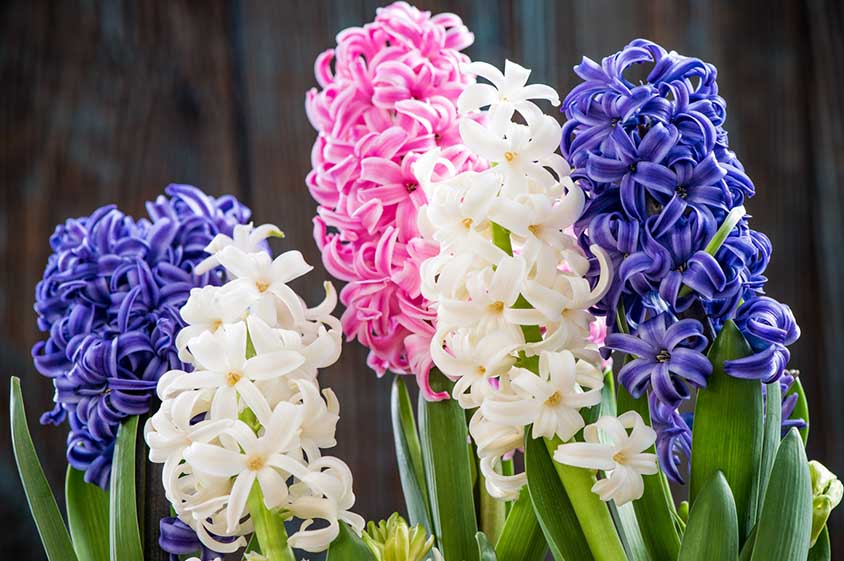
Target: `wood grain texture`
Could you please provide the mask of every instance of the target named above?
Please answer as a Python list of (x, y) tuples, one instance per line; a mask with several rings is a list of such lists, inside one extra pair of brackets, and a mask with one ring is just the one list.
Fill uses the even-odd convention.
[[(9, 374), (20, 374), (31, 413), (50, 408), (51, 386), (30, 366), (29, 349), (38, 338), (31, 296), (49, 251), (47, 239), (57, 222), (114, 200), (135, 215), (170, 182), (194, 183), (213, 193), (232, 192), (254, 208), (256, 220), (278, 222), (289, 236), (278, 247), (299, 247), (317, 268), (310, 280), (327, 278), (312, 238), (311, 219), (316, 208), (304, 184), (315, 134), (304, 113), (304, 92), (315, 84), (311, 63), (322, 50), (332, 47), (339, 29), (371, 20), (380, 2), (361, 0), (158, 2), (60, 2), (12, 0), (0, 7), (0, 276), (0, 382), (6, 387)], [(808, 454), (844, 475), (844, 373), (844, 293), (840, 284), (844, 274), (844, 102), (838, 90), (844, 74), (844, 7), (834, 0), (655, 1), (595, 0), (439, 0), (423, 3), (426, 9), (458, 12), (477, 35), (469, 55), (501, 65), (506, 57), (533, 68), (533, 80), (551, 83), (564, 93), (578, 82), (570, 68), (584, 55), (598, 59), (640, 36), (717, 64), (722, 95), (727, 99), (730, 140), (755, 182), (758, 195), (747, 204), (755, 227), (768, 234), (774, 245), (768, 294), (791, 305), (804, 333), (792, 352), (792, 365), (801, 369), (814, 416)], [(365, 368), (365, 350), (355, 343), (346, 345), (343, 357), (322, 379), (336, 390), (342, 405), (336, 454), (348, 461), (356, 475), (357, 511), (368, 517), (385, 517), (402, 505), (389, 422), (389, 380), (379, 380)], [(64, 430), (33, 424), (34, 438), (56, 490), (64, 473)], [(844, 551), (844, 515), (836, 512), (831, 519), (833, 550)], [(309, 281), (296, 287), (310, 302), (320, 299), (321, 284)], [(1, 462), (8, 463), (8, 434), (0, 430)], [(31, 552), (21, 550), (17, 559), (30, 559)]]

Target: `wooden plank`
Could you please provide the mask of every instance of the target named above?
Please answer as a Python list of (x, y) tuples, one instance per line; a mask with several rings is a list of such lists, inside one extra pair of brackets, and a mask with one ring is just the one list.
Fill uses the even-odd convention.
[[(10, 373), (22, 374), (31, 412), (51, 408), (52, 384), (34, 372), (29, 359), (29, 347), (43, 336), (36, 331), (32, 302), (32, 290), (40, 276), (49, 251), (48, 238), (57, 222), (87, 213), (101, 205), (116, 201), (127, 213), (142, 215), (144, 201), (156, 197), (169, 182), (189, 182), (205, 187), (209, 192), (241, 194), (236, 161), (227, 22), (221, 1), (198, 6), (185, 2), (136, 5), (17, 2), (4, 8), (1, 25), (5, 44), (0, 54), (0, 69), (5, 92), (0, 123), (3, 138), (15, 138), (15, 143), (3, 143), (0, 162), (3, 173), (0, 250), (3, 317), (15, 318), (0, 327), (3, 342), (3, 384)], [(54, 489), (63, 496), (65, 428), (42, 427), (33, 422), (33, 433)], [(160, 489), (159, 466), (147, 469), (147, 515), (144, 519), (147, 559), (165, 559), (157, 547), (158, 518), (169, 511)]]
[[(811, 0), (803, 3), (808, 23), (808, 42), (811, 50), (804, 60), (811, 72), (807, 79), (807, 110), (811, 131), (808, 140), (813, 153), (811, 181), (805, 190), (799, 189), (812, 203), (812, 221), (816, 238), (814, 248), (818, 261), (819, 285), (803, 284), (804, 290), (818, 293), (822, 303), (820, 313), (814, 322), (818, 329), (817, 337), (823, 342), (817, 371), (804, 371), (804, 383), (814, 382), (808, 391), (814, 420), (810, 440), (813, 449), (822, 452), (816, 456), (837, 474), (844, 473), (844, 449), (841, 445), (844, 434), (844, 418), (841, 414), (841, 401), (844, 396), (844, 377), (841, 367), (844, 362), (844, 295), (841, 288), (844, 265), (842, 250), (844, 246), (844, 192), (841, 187), (844, 182), (844, 104), (839, 93), (840, 77), (844, 69), (844, 39), (841, 32), (844, 27), (844, 9), (839, 1)], [(829, 520), (832, 551), (841, 551), (844, 546), (844, 521), (840, 515)]]

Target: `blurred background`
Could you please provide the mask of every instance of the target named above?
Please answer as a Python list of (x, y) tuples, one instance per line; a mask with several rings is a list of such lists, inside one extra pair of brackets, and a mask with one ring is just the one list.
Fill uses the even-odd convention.
[[(52, 385), (31, 366), (30, 348), (40, 337), (32, 308), (33, 292), (49, 253), (48, 238), (57, 223), (115, 201), (128, 214), (143, 215), (143, 204), (172, 182), (196, 184), (212, 194), (233, 193), (254, 210), (255, 221), (278, 223), (288, 235), (283, 247), (300, 248), (317, 270), (300, 289), (311, 302), (319, 300), (324, 272), (310, 229), (315, 207), (304, 184), (315, 134), (304, 115), (304, 93), (316, 84), (311, 66), (318, 53), (334, 45), (337, 31), (370, 21), (380, 2), (357, 0), (264, 1), (56, 2), (24, 0), (3, 2), (0, 13), (0, 319), (0, 382), (4, 396), (0, 421), (0, 551), (19, 561), (42, 559), (11, 456), (6, 399), (9, 375), (21, 376), (36, 447), (55, 490), (63, 489), (65, 429), (38, 426), (38, 415), (51, 407)], [(477, 37), (468, 55), (501, 66), (507, 57), (533, 69), (532, 80), (552, 84), (563, 94), (577, 83), (571, 67), (584, 55), (596, 59), (616, 51), (633, 38), (644, 37), (718, 65), (721, 94), (727, 99), (730, 140), (758, 189), (748, 206), (755, 227), (769, 235), (775, 247), (767, 293), (791, 305), (804, 333), (793, 349), (791, 367), (800, 368), (812, 409), (809, 454), (844, 477), (844, 288), (844, 100), (839, 92), (844, 74), (844, 5), (835, 0), (502, 1), (420, 1), (419, 8), (458, 13)], [(366, 370), (364, 349), (356, 343), (346, 345), (342, 360), (323, 375), (322, 384), (335, 388), (342, 406), (336, 454), (348, 461), (356, 477), (357, 511), (368, 518), (385, 516), (403, 507), (389, 420), (389, 382)], [(841, 508), (832, 517), (833, 551), (844, 557), (844, 516)]]

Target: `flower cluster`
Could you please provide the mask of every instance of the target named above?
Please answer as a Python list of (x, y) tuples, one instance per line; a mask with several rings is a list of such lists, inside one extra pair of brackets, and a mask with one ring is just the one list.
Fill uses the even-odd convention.
[(347, 283), (340, 295), (346, 310), (341, 319), (347, 338), (358, 340), (371, 350), (367, 364), (381, 376), (387, 371), (415, 375), (424, 394), (434, 397), (427, 380), (430, 367), (428, 345), (433, 334), (434, 313), (420, 293), (418, 264), (436, 251), (418, 235), (417, 211), (427, 201), (410, 168), (422, 152), (439, 147), (453, 172), (477, 168), (483, 164), (461, 145), (455, 103), (460, 93), (474, 81), (459, 68), (468, 58), (459, 51), (472, 43), (474, 38), (457, 15), (422, 12), (402, 1), (378, 10), (375, 21), (360, 28), (349, 28), (338, 35), (336, 48), (321, 54), (316, 61), (316, 77), (321, 89), (308, 92), (306, 106), (310, 122), (320, 132), (312, 151), (313, 169), (306, 180), (312, 195), (319, 205), (313, 231), (328, 272)]
[[(360, 533), (364, 521), (347, 510), (353, 506), (352, 476), (346, 464), (335, 457), (323, 456), (321, 450), (334, 446), (339, 406), (333, 391), (319, 389), (317, 371), (336, 362), (341, 352), (341, 325), (330, 313), (336, 304), (336, 295), (330, 283), (326, 283), (326, 299), (311, 309), (287, 284), (311, 270), (298, 251), (288, 251), (273, 259), (265, 248), (264, 237), (281, 234), (274, 226), (238, 226), (232, 238), (219, 235), (207, 249), (212, 254), (202, 267), (223, 266), (228, 283), (193, 289), (180, 314), (187, 326), (177, 339), (178, 353), (193, 370), (172, 369), (162, 376), (156, 389), (163, 404), (148, 421), (144, 431), (152, 462), (163, 463), (163, 480), (167, 497), (180, 521), (195, 531), (202, 545), (216, 552), (231, 552), (246, 544), (243, 536), (252, 531), (251, 513), (254, 495), (265, 506), (305, 520), (289, 541), (292, 546), (313, 552), (325, 550), (339, 532), (339, 521), (346, 521)], [(187, 539), (183, 532), (171, 532), (180, 542), (162, 535), (162, 547), (179, 554)]]
[[(570, 440), (586, 425), (579, 410), (600, 403), (604, 377), (597, 345), (592, 342), (594, 317), (585, 310), (599, 301), (613, 276), (604, 250), (594, 246), (601, 281), (592, 289), (586, 275), (591, 266), (572, 235), (566, 233), (583, 210), (584, 194), (568, 175), (568, 165), (556, 152), (562, 131), (555, 118), (544, 114), (532, 99), (543, 99), (559, 105), (557, 93), (547, 85), (526, 85), (530, 71), (508, 60), (504, 73), (485, 63), (471, 63), (465, 69), (492, 82), (468, 87), (457, 102), (462, 114), (460, 128), (463, 144), (493, 165), (483, 172), (468, 171), (450, 178), (450, 169), (435, 150), (416, 163), (415, 170), (430, 202), (420, 216), (420, 229), (439, 246), (439, 254), (426, 260), (421, 267), (423, 293), (433, 304), (437, 313), (436, 332), (429, 348), (435, 364), (443, 373), (456, 381), (451, 395), (466, 409), (476, 409), (469, 424), (490, 496), (513, 500), (525, 482), (525, 474), (502, 475), (501, 462), (524, 444), (525, 426), (532, 425), (532, 438)], [(624, 501), (637, 491), (615, 486), (613, 491), (601, 492), (602, 497)], [(488, 126), (472, 118), (473, 113), (487, 106)]]
[[(585, 81), (573, 89), (562, 104), (568, 120), (563, 129), (562, 152), (574, 168), (572, 175), (587, 194), (588, 203), (576, 227), (583, 249), (597, 244), (609, 254), (618, 271), (610, 289), (594, 309), (607, 316), (610, 333), (606, 345), (636, 357), (622, 368), (620, 380), (635, 398), (650, 390), (658, 401), (651, 413), (660, 418), (660, 463), (675, 482), (682, 479), (676, 467), (678, 454), (688, 455), (689, 428), (675, 412), (679, 404), (690, 396), (690, 387), (703, 388), (712, 369), (703, 352), (727, 320), (734, 319), (754, 350), (754, 355), (725, 365), (730, 375), (770, 382), (780, 377), (789, 358), (787, 348), (800, 334), (788, 307), (762, 295), (772, 246), (766, 236), (749, 228), (743, 205), (755, 188), (729, 146), (725, 128), (726, 103), (718, 94), (715, 66), (668, 51), (647, 40), (636, 40), (598, 64), (586, 57), (574, 70)], [(639, 81), (632, 76), (638, 65), (650, 66), (646, 77)]]
[(173, 342), (183, 323), (178, 312), (193, 287), (218, 284), (222, 281), (218, 270), (197, 271), (196, 265), (205, 258), (204, 248), (217, 234), (231, 234), (234, 226), (248, 220), (251, 212), (230, 195), (215, 199), (188, 185), (169, 185), (165, 195), (146, 205), (149, 217), (137, 221), (112, 206), (104, 206), (87, 217), (69, 220), (58, 226), (50, 241), (53, 251), (36, 291), (35, 309), (38, 314), (38, 327), (49, 334), (47, 340), (37, 343), (31, 351), (38, 372), (53, 379), (56, 408), (42, 416), (42, 423), (69, 423), (67, 459), (74, 468), (85, 471), (85, 480), (104, 488), (108, 485), (115, 435), (120, 422), (127, 417), (147, 413), (159, 377), (167, 370), (183, 367)]

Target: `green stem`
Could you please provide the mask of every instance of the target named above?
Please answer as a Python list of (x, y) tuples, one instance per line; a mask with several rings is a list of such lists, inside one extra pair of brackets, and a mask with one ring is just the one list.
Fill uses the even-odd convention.
[[(569, 498), (595, 561), (626, 561), (627, 557), (607, 506), (592, 490), (596, 480), (595, 471), (565, 465), (554, 461), (553, 464)], [(562, 442), (560, 438), (545, 439), (545, 444), (551, 457)]]
[(255, 482), (250, 492), (247, 503), (250, 515), (262, 554), (269, 561), (296, 561), (292, 551), (288, 543), (288, 538), (284, 523), (286, 518), (280, 511), (267, 509), (264, 503), (263, 494), (258, 483)]
[[(594, 471), (562, 465), (554, 461), (554, 465), (558, 475), (571, 501), (595, 561), (626, 561), (626, 556), (620, 539), (607, 506), (591, 489), (595, 482)], [(493, 243), (512, 256), (510, 232), (500, 225), (492, 223)], [(536, 342), (542, 339), (540, 326), (521, 326), (527, 342)], [(526, 357), (522, 356), (518, 365), (539, 374), (538, 357)], [(544, 439), (551, 456), (562, 441), (556, 439)], [(520, 295), (514, 307), (519, 308), (531, 308), (530, 304)]]
[(491, 543), (496, 543), (504, 527), (506, 515), (506, 503), (493, 497), (487, 492), (485, 478), (479, 473), (479, 485), (480, 497), (479, 501), (480, 511), (480, 521), (481, 529), (486, 535)]

